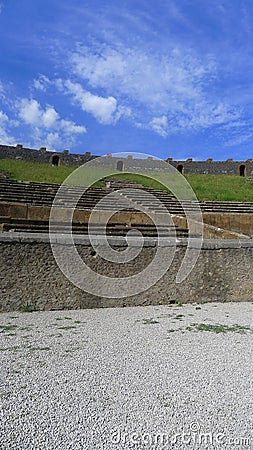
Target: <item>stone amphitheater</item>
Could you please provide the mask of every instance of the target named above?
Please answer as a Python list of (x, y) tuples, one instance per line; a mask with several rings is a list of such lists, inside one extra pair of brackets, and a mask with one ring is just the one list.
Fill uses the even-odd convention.
[[(171, 239), (175, 236), (177, 245), (173, 264), (155, 285), (137, 295), (125, 296), (119, 299), (105, 297), (85, 292), (72, 284), (59, 269), (52, 254), (49, 236), (49, 223), (51, 210), (59, 185), (30, 182), (18, 182), (3, 176), (0, 180), (0, 246), (1, 311), (9, 311), (26, 307), (37, 310), (50, 309), (71, 309), (114, 306), (160, 304), (197, 301), (201, 302), (214, 301), (251, 301), (253, 290), (251, 263), (253, 244), (253, 203), (233, 202), (199, 202), (203, 220), (203, 240), (201, 252), (195, 267), (187, 278), (180, 284), (176, 283), (177, 272), (186, 255), (189, 238), (198, 241), (200, 237), (198, 224), (189, 231), (188, 221), (181, 203), (169, 192), (151, 189), (130, 181), (114, 178), (104, 179), (106, 187), (90, 188), (83, 193), (80, 187), (66, 185), (64, 203), (57, 208), (57, 217), (51, 229), (51, 240), (65, 252), (68, 245), (68, 219), (74, 193), (81, 193), (73, 215), (72, 231), (79, 254), (92, 270), (117, 278), (131, 275), (143, 269), (154, 256), (158, 243), (158, 235), (162, 240), (162, 246), (171, 247)], [(123, 209), (113, 214), (107, 224), (106, 233), (111, 245), (121, 251), (126, 248), (129, 231), (138, 230), (144, 238), (144, 246), (140, 255), (127, 265), (117, 264), (106, 261), (92, 248), (88, 235), (92, 234), (100, 238), (103, 214), (111, 210), (119, 189), (124, 189), (126, 200), (130, 199), (137, 205), (142, 203), (144, 193), (150, 194), (150, 200), (145, 200), (145, 209), (153, 216), (160, 217), (165, 207), (172, 219), (171, 226), (161, 224), (156, 226), (147, 214), (126, 205)], [(31, 156), (35, 151), (38, 159), (48, 158), (48, 153), (45, 148), (38, 151), (14, 147), (0, 146), (0, 156), (17, 158), (17, 152), (31, 160)], [(154, 160), (136, 161), (127, 157), (118, 170), (127, 170), (127, 163), (133, 171), (133, 165), (144, 164), (159, 168), (159, 161)], [(100, 221), (88, 224), (95, 206), (100, 203)], [(109, 155), (105, 160), (105, 164), (112, 164), (112, 159)], [(188, 204), (188, 211), (194, 210), (194, 202)], [(62, 161), (71, 155), (63, 152)], [(85, 154), (86, 161), (93, 156)], [(117, 167), (119, 162), (117, 158), (113, 163)], [(50, 154), (52, 164), (54, 154)]]
[[(53, 233), (49, 234), (51, 208), (59, 188), (56, 184), (11, 181), (5, 174), (0, 180), (0, 300), (1, 413), (0, 446), (2, 450), (119, 449), (147, 448), (184, 450), (188, 448), (219, 448), (239, 449), (252, 448), (252, 325), (253, 273), (252, 268), (253, 246), (253, 203), (229, 202), (200, 202), (204, 225), (202, 246), (193, 270), (178, 284), (177, 276), (188, 253), (188, 263), (193, 260), (200, 241), (199, 227), (189, 226), (183, 205), (172, 195), (167, 192), (148, 189), (134, 183), (114, 178), (104, 180), (105, 187), (80, 191), (80, 187), (65, 186), (64, 201), (57, 208), (57, 219), (53, 223)], [(68, 255), (70, 245), (68, 220), (74, 194), (81, 194), (74, 211), (72, 229), (76, 249), (83, 262), (97, 274), (116, 279), (133, 277), (153, 261), (159, 249), (164, 256), (174, 251), (173, 262), (156, 283), (143, 289), (135, 295), (103, 296), (103, 289), (95, 295), (76, 286), (64, 275), (54, 257), (53, 249), (58, 249), (60, 255)], [(106, 231), (109, 244), (119, 254), (135, 248), (140, 238), (129, 239), (129, 231), (138, 230), (143, 236), (143, 249), (132, 261), (122, 264), (103, 259), (99, 251), (106, 246), (100, 234), (104, 218), (117, 200), (117, 190), (125, 191), (125, 207), (110, 217)], [(172, 219), (171, 226), (155, 226), (146, 214), (129, 206), (129, 199), (138, 206), (144, 204), (151, 217), (161, 217), (165, 207)], [(114, 160), (109, 155), (105, 162), (121, 171), (143, 163), (129, 159)], [(57, 166), (70, 156), (48, 155), (44, 148), (40, 153), (47, 162)], [(243, 168), (230, 162), (221, 170), (236, 170), (238, 175), (249, 174), (250, 164)], [(100, 204), (99, 221), (92, 223), (92, 232), (88, 227), (92, 212)], [(174, 165), (180, 172), (195, 165), (189, 162), (183, 166)], [(11, 155), (16, 159), (17, 151), (32, 156), (24, 149), (15, 149)], [(195, 202), (187, 204), (188, 210), (195, 212)], [(90, 237), (96, 238), (96, 248), (91, 246)], [(144, 163), (157, 166), (155, 161), (149, 160)]]

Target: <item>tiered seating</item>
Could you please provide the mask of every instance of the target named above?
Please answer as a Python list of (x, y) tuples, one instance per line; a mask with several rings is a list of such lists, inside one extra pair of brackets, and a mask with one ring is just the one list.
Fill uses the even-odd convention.
[[(57, 204), (63, 208), (72, 207), (74, 194), (78, 194), (81, 196), (76, 208), (83, 211), (77, 222), (73, 223), (73, 233), (88, 234), (87, 216), (102, 199), (102, 204), (98, 205), (98, 210), (112, 210), (118, 203), (119, 194), (117, 191), (123, 188), (120, 205), (124, 212), (142, 211), (143, 207), (147, 213), (164, 213), (164, 205), (171, 214), (183, 216), (185, 211), (179, 201), (168, 192), (144, 188), (126, 180), (111, 180), (110, 187), (98, 188), (90, 188), (83, 193), (83, 188), (68, 186), (64, 187), (63, 201)], [(34, 231), (48, 232), (49, 227), (48, 220), (49, 215), (40, 214), (40, 209), (35, 221), (35, 216), (15, 214), (3, 213), (5, 207), (14, 204), (22, 205), (26, 211), (26, 206), (46, 207), (49, 212), (60, 185), (29, 182), (21, 182), (4, 179), (0, 179), (0, 226), (2, 231)], [(202, 213), (234, 213), (239, 215), (253, 213), (253, 202), (200, 202)], [(107, 227), (107, 234), (124, 236), (131, 228), (130, 223), (134, 223), (129, 219), (124, 224), (122, 219), (116, 218)], [(139, 220), (139, 215), (135, 221), (133, 227), (141, 231), (144, 236), (157, 236), (156, 227)], [(64, 221), (56, 224), (55, 232), (66, 233), (66, 225)], [(188, 229), (177, 226), (176, 231), (178, 237), (187, 237)], [(159, 232), (165, 236), (172, 236), (174, 230), (160, 227)], [(196, 204), (189, 201), (183, 203), (188, 211), (194, 212)], [(99, 225), (93, 226), (93, 233), (99, 233)], [(145, 197), (145, 192), (153, 195)]]
[[(0, 226), (2, 231), (36, 232), (47, 233), (49, 232), (49, 226), (48, 221), (33, 221), (21, 219), (5, 219), (3, 223)], [(156, 227), (153, 225), (138, 224), (132, 227), (124, 223), (113, 223), (106, 226), (106, 235), (119, 236), (126, 236), (127, 232), (133, 228), (139, 230), (143, 236), (157, 237), (158, 233)], [(88, 234), (88, 224), (74, 223), (72, 225), (72, 233), (86, 235)], [(175, 236), (174, 227), (159, 227), (159, 236), (164, 237), (171, 237)], [(53, 233), (65, 233), (69, 230), (66, 224), (61, 222), (59, 223), (54, 223)], [(188, 229), (176, 226), (175, 229), (177, 237), (183, 238), (188, 236)], [(95, 234), (93, 235), (101, 234), (101, 225), (95, 224), (90, 224), (89, 234)]]
[[(59, 186), (55, 185), (36, 183), (31, 182), (27, 183), (10, 180), (0, 180), (0, 202), (16, 203), (36, 206), (51, 207)], [(42, 220), (31, 220), (22, 218), (2, 217), (0, 215), (1, 231), (8, 231), (49, 232), (49, 225), (48, 221)], [(103, 199), (103, 204), (102, 209), (112, 210), (115, 200), (112, 196), (106, 197), (107, 194), (113, 194), (114, 190), (111, 186), (110, 188), (101, 188), (89, 189), (82, 197), (78, 203), (78, 209), (91, 211), (98, 202)], [(119, 223), (116, 219), (115, 223), (109, 223), (106, 229), (107, 235), (118, 235), (125, 236), (127, 232), (132, 228), (128, 223)], [(66, 208), (73, 205), (73, 194), (83, 194), (83, 189), (79, 187), (65, 187), (64, 198), (60, 206)], [(136, 223), (133, 228), (138, 229), (144, 236), (157, 236), (157, 230), (155, 226), (151, 224)], [(88, 223), (78, 223), (73, 223), (72, 230), (74, 234), (88, 234)], [(169, 237), (174, 236), (174, 228), (172, 227), (159, 227), (159, 235)], [(63, 221), (55, 224), (53, 232), (58, 233), (63, 233), (67, 231), (66, 225)], [(178, 237), (188, 237), (188, 229), (176, 226), (176, 233)], [(101, 232), (101, 225), (93, 224), (91, 232), (95, 234)], [(133, 211), (126, 199), (124, 211)], [(132, 189), (128, 189), (129, 199), (137, 192)], [(147, 206), (155, 210), (158, 205), (152, 204)], [(132, 183), (126, 183), (127, 188), (132, 187)], [(136, 201), (140, 200), (137, 195)], [(124, 203), (124, 196), (122, 200)]]
[[(143, 191), (150, 193), (158, 199), (169, 210), (171, 214), (184, 214), (184, 211), (179, 201), (172, 195), (165, 191), (154, 190), (149, 188), (142, 188), (142, 190), (137, 186), (140, 192), (136, 191), (134, 182), (127, 183), (125, 181), (121, 184), (118, 182), (108, 188), (102, 188), (88, 189), (79, 201), (77, 207), (81, 209), (91, 210), (97, 203), (97, 202), (104, 198), (103, 205), (103, 209), (110, 209), (112, 205), (112, 197), (106, 198), (108, 194), (120, 188), (128, 188), (128, 192), (127, 197), (133, 199), (137, 203), (147, 205), (153, 211), (160, 211), (159, 203), (154, 200), (143, 200)], [(0, 179), (0, 201), (14, 202), (40, 206), (51, 206), (60, 185), (52, 184), (46, 184), (30, 182), (22, 182)], [(242, 214), (247, 213), (253, 213), (253, 202), (232, 202), (205, 201), (200, 203), (202, 212), (223, 213), (237, 213)], [(64, 200), (61, 206), (70, 207), (73, 203), (73, 194), (77, 192), (82, 193), (83, 189), (79, 187), (71, 187), (69, 186), (65, 188)], [(187, 208), (194, 209), (194, 202), (184, 202)]]

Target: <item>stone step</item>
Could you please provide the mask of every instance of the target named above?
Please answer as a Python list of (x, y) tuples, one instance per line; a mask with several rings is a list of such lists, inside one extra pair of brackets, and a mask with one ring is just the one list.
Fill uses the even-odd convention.
[[(41, 232), (49, 232), (49, 223), (46, 221), (33, 221), (13, 219), (6, 220), (6, 217), (5, 220), (1, 222), (1, 231), (18, 231)], [(116, 223), (118, 224), (108, 224), (106, 228), (106, 235), (116, 235), (125, 236), (129, 230), (137, 229), (145, 236), (157, 236), (157, 230), (155, 226), (142, 224), (136, 224), (132, 227), (125, 224)], [(177, 237), (188, 237), (188, 230), (184, 228), (176, 226), (169, 226), (167, 227), (158, 227), (159, 231), (159, 235), (173, 237), (176, 231)], [(88, 224), (73, 223), (72, 228), (72, 232), (75, 234), (88, 234)], [(69, 225), (60, 222), (53, 225), (53, 233), (65, 233), (69, 232)], [(101, 224), (90, 224), (91, 228), (89, 232), (96, 235), (101, 233)]]

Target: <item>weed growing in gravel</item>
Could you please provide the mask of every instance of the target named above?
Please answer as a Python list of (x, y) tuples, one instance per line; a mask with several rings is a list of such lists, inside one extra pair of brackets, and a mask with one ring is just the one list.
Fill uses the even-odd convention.
[(33, 312), (37, 310), (36, 309), (35, 305), (30, 304), (26, 303), (28, 304), (22, 306), (20, 309), (21, 312), (25, 313), (29, 312)]
[(218, 333), (225, 333), (229, 332), (244, 333), (248, 331), (252, 331), (250, 327), (248, 326), (242, 326), (237, 324), (230, 326), (219, 324), (203, 324), (205, 323), (196, 324), (196, 323), (189, 326), (186, 329), (189, 331), (206, 331)]
[(179, 314), (174, 317), (174, 318), (179, 320), (183, 320), (181, 319), (185, 316), (183, 314)]
[(143, 319), (142, 322), (144, 324), (150, 324), (148, 325), (153, 324), (159, 324), (159, 321), (154, 320), (156, 319), (151, 318), (149, 319)]
[(71, 349), (66, 349), (65, 352), (67, 353), (71, 353), (80, 349), (80, 347), (76, 347)]
[(16, 351), (20, 349), (20, 347), (16, 346), (12, 347), (0, 348), (0, 351)]
[(25, 348), (29, 349), (31, 351), (38, 351), (36, 350), (43, 351), (49, 351), (50, 349), (50, 347), (38, 347), (26, 346)]
[(17, 328), (17, 325), (0, 325), (0, 333), (2, 333), (8, 331), (13, 330)]

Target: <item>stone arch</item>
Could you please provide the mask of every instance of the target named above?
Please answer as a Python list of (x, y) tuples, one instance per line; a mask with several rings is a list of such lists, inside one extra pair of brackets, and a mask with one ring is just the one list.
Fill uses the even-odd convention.
[(246, 165), (244, 164), (240, 164), (239, 169), (239, 175), (244, 177), (246, 174)]
[(52, 154), (51, 160), (51, 164), (54, 166), (59, 166), (60, 164), (60, 159), (59, 155), (55, 154), (53, 156)]
[(118, 171), (123, 172), (124, 168), (124, 164), (122, 160), (118, 160), (120, 161), (117, 161), (117, 166), (116, 166)]
[(185, 169), (184, 170), (184, 165), (180, 163), (177, 165), (177, 169), (182, 175), (184, 173)]

